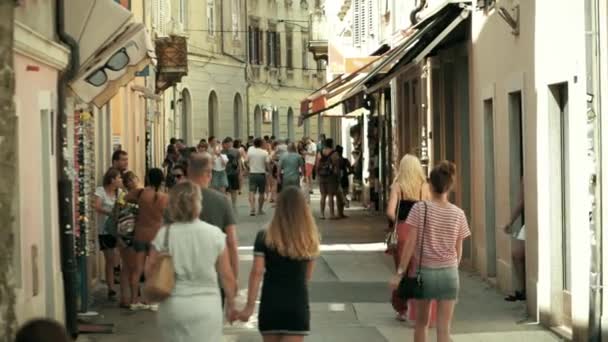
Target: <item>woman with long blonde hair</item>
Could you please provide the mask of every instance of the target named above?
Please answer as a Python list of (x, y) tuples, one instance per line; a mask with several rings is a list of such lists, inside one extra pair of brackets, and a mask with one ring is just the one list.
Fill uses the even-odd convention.
[(240, 320), (246, 322), (254, 312), (256, 300), (262, 276), (264, 277), (258, 321), (258, 325), (265, 342), (302, 341), (310, 330), (310, 316), (307, 284), (313, 274), (314, 260), (318, 255), (320, 241), (317, 227), (303, 192), (295, 187), (286, 187), (278, 197), (277, 208), (269, 227), (257, 234), (254, 246), (254, 261), (249, 280), (248, 298), (246, 307), (239, 315)]
[[(396, 268), (398, 267), (408, 235), (407, 226), (405, 222), (411, 209), (417, 201), (429, 199), (429, 189), (426, 181), (427, 177), (424, 173), (420, 160), (415, 156), (407, 153), (401, 160), (397, 174), (391, 187), (391, 191), (386, 214), (392, 224), (396, 226), (398, 241), (396, 250), (391, 250)], [(396, 291), (392, 292), (392, 305), (397, 314), (397, 319), (401, 321), (407, 321), (406, 311), (408, 307), (407, 303), (399, 298)]]

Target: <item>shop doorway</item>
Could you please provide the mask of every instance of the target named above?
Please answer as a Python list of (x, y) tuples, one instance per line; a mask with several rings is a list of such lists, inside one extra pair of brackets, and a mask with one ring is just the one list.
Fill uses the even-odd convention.
[(234, 118), (233, 117), (234, 125), (234, 138), (237, 139), (243, 138), (241, 137), (242, 131), (242, 124), (241, 126), (242, 120), (242, 101), (241, 97), (239, 93), (238, 92), (235, 96), (234, 101), (234, 114), (233, 112)]
[(209, 96), (208, 105), (208, 132), (207, 136), (215, 136), (219, 134), (219, 124), (218, 99), (215, 91), (212, 91)]
[(181, 137), (188, 143), (192, 143), (192, 138), (190, 130), (191, 112), (191, 97), (189, 92), (186, 88), (182, 92), (182, 99), (181, 122)]
[(262, 113), (259, 105), (255, 107), (254, 112), (254, 136), (259, 139), (262, 135)]
[(496, 266), (497, 262), (496, 243), (496, 229), (495, 198), (495, 164), (494, 141), (494, 100), (492, 98), (484, 100), (483, 105), (485, 123), (484, 138), (484, 155), (485, 165), (484, 169), (485, 175), (485, 231), (486, 239), (485, 243), (486, 253), (486, 269), (487, 277), (492, 278), (496, 277)]
[(552, 229), (551, 236), (556, 237), (551, 240), (556, 242), (552, 246), (552, 259), (556, 264), (552, 269), (562, 271), (552, 274), (552, 284), (558, 284), (558, 286), (551, 286), (554, 298), (562, 298), (561, 302), (556, 305), (554, 314), (561, 317), (561, 324), (571, 327), (572, 323), (571, 316), (571, 228), (568, 223), (570, 214), (569, 209), (569, 167), (568, 144), (569, 107), (568, 86), (567, 82), (549, 86), (549, 110), (550, 132), (549, 136), (550, 142), (551, 169), (551, 225)]
[(287, 119), (287, 124), (288, 138), (291, 143), (295, 140), (295, 126), (293, 109), (290, 107), (288, 108)]

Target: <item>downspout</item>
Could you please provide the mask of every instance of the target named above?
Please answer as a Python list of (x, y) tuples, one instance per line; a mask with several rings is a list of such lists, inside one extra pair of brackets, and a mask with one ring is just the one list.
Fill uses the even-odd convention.
[(67, 129), (68, 117), (66, 111), (66, 101), (68, 82), (76, 76), (80, 64), (79, 47), (77, 41), (65, 32), (65, 0), (57, 0), (56, 19), (57, 33), (61, 42), (67, 45), (70, 50), (70, 60), (66, 71), (62, 72), (57, 84), (58, 100), (57, 131), (56, 136), (57, 144), (59, 147), (57, 156), (58, 194), (61, 259), (61, 265), (64, 287), (65, 317), (66, 328), (69, 334), (75, 338), (78, 334), (77, 316), (76, 287), (77, 263), (74, 248), (73, 199), (72, 182), (68, 173), (69, 168), (66, 156), (69, 153), (67, 149)]
[(250, 125), (251, 120), (250, 117), (250, 109), (249, 92), (251, 85), (249, 81), (248, 72), (249, 63), (250, 59), (249, 52), (250, 54), (249, 27), (249, 15), (248, 11), (247, 0), (244, 1), (245, 23), (246, 31), (247, 33), (245, 38), (246, 54), (245, 52), (246, 58), (244, 72), (244, 77), (246, 84), (246, 96), (245, 96), (247, 117), (246, 121), (247, 125), (247, 140), (252, 133)]
[(421, 0), (420, 2), (410, 14), (410, 19), (412, 26), (415, 26), (418, 22), (417, 14), (426, 6), (427, 0)]

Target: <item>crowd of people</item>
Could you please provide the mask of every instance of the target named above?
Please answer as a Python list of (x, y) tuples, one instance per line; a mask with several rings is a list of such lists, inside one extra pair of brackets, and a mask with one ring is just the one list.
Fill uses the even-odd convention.
[(326, 208), (329, 208), (330, 219), (345, 219), (344, 208), (350, 206), (348, 196), (350, 185), (349, 176), (354, 172), (351, 162), (343, 156), (343, 147), (335, 144), (333, 140), (322, 135), (317, 143), (307, 136), (298, 141), (277, 139), (273, 136), (265, 136), (261, 138), (249, 137), (245, 143), (240, 140), (227, 137), (220, 142), (215, 136), (200, 140), (196, 147), (189, 147), (180, 139), (171, 139), (164, 164), (167, 175), (167, 184), (169, 188), (187, 177), (189, 156), (194, 153), (209, 152), (213, 158), (213, 175), (210, 187), (230, 196), (235, 211), (238, 195), (243, 192), (244, 180), (248, 180), (249, 203), (251, 216), (261, 215), (265, 213), (264, 206), (267, 202), (274, 204), (282, 188), (292, 186), (299, 187), (308, 195), (313, 194), (313, 180), (318, 179), (321, 198), (321, 219), (325, 219)]
[[(158, 321), (165, 341), (199, 341), (202, 336), (207, 336), (209, 341), (220, 341), (224, 319), (231, 322), (237, 320), (248, 321), (255, 308), (258, 290), (263, 280), (259, 319), (259, 330), (267, 341), (301, 341), (310, 331), (310, 313), (308, 307), (307, 283), (311, 276), (315, 258), (319, 252), (319, 235), (309, 204), (313, 178), (318, 177), (326, 197), (345, 196), (337, 190), (340, 184), (343, 160), (333, 149), (333, 142), (327, 138), (319, 147), (310, 139), (294, 142), (264, 138), (251, 138), (244, 144), (229, 137), (219, 141), (214, 136), (200, 141), (196, 147), (188, 147), (179, 139), (171, 139), (163, 167), (148, 170), (143, 183), (128, 168), (128, 153), (119, 149), (112, 155), (112, 167), (105, 173), (101, 186), (96, 189), (94, 205), (97, 217), (99, 247), (104, 256), (108, 300), (117, 300), (119, 308), (135, 311), (144, 310), (158, 311)], [(242, 190), (245, 178), (249, 180), (250, 215), (263, 215), (265, 202), (271, 202), (277, 209), (267, 229), (261, 230), (254, 241), (254, 263), (251, 271), (247, 304), (240, 312), (235, 309), (235, 298), (238, 292), (237, 280), (239, 275), (238, 243), (235, 220), (237, 199)], [(175, 273), (175, 284), (170, 297), (160, 303), (154, 303), (145, 295), (146, 280), (154, 276), (154, 268), (164, 247), (170, 253)], [(298, 300), (293, 300), (293, 292), (298, 290)]]
[[(120, 284), (118, 307), (135, 311), (148, 309), (158, 311), (158, 323), (165, 341), (200, 341), (203, 335), (207, 341), (221, 341), (224, 321), (248, 321), (255, 310), (259, 289), (262, 284), (258, 321), (258, 327), (265, 341), (301, 341), (310, 331), (308, 285), (320, 247), (319, 233), (309, 205), (313, 179), (317, 179), (321, 195), (320, 219), (324, 219), (327, 205), (331, 219), (344, 218), (350, 163), (342, 155), (343, 150), (330, 139), (323, 139), (317, 144), (307, 137), (298, 142), (250, 137), (245, 144), (228, 137), (220, 142), (214, 136), (200, 141), (196, 147), (188, 147), (179, 139), (171, 139), (163, 167), (148, 170), (143, 184), (134, 173), (128, 170), (128, 154), (120, 149), (112, 155), (112, 167), (105, 173), (101, 186), (96, 189), (94, 205), (99, 235), (99, 247), (104, 256), (108, 299), (113, 300), (119, 295), (114, 283)], [(393, 254), (397, 274), (388, 282), (394, 290), (392, 303), (399, 320), (406, 320), (407, 314), (415, 323), (415, 342), (425, 341), (429, 325), (436, 324), (438, 342), (449, 342), (451, 322), (460, 287), (458, 269), (462, 253), (462, 243), (470, 234), (465, 213), (448, 200), (457, 173), (454, 164), (446, 161), (438, 164), (427, 178), (417, 157), (407, 154), (401, 161), (391, 189), (386, 216), (394, 223), (396, 242)], [(268, 227), (259, 231), (254, 242), (254, 258), (249, 277), (248, 295), (245, 307), (237, 309), (235, 299), (238, 293), (239, 264), (236, 213), (236, 201), (243, 188), (244, 179), (248, 179), (250, 216), (263, 215), (266, 200), (277, 206)], [(169, 297), (160, 303), (150, 302), (145, 295), (145, 281), (152, 277), (161, 253), (170, 253), (176, 281)], [(403, 297), (401, 286), (405, 277), (415, 277), (423, 290), (412, 297)]]

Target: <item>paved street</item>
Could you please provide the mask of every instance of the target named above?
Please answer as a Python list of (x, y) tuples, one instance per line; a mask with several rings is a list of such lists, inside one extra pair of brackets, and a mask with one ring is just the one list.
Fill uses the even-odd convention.
[[(393, 270), (391, 259), (383, 253), (383, 232), (385, 218), (367, 213), (361, 208), (351, 208), (347, 213), (349, 219), (337, 221), (318, 221), (323, 236), (322, 255), (318, 260), (310, 290), (312, 321), (312, 334), (306, 341), (328, 341), (414, 341), (410, 324), (396, 321), (389, 302), (387, 282)], [(479, 277), (463, 271), (461, 278), (461, 298), (456, 311), (453, 332), (453, 341), (481, 341), (485, 342), (502, 341), (561, 341), (555, 336), (533, 323), (516, 323), (524, 319), (524, 308), (522, 304), (505, 303), (498, 292), (481, 281)], [(133, 312), (117, 309), (116, 304), (100, 299), (94, 309), (99, 311), (101, 315), (93, 321), (100, 323), (115, 323), (115, 333), (107, 335), (82, 335), (79, 341), (107, 342), (112, 341), (139, 341), (154, 342), (161, 341), (155, 322), (155, 314), (151, 312)], [(239, 237), (241, 248), (240, 280), (241, 297), (246, 295), (247, 280), (252, 258), (252, 246), (255, 235), (270, 219), (272, 211), (268, 210), (265, 216), (249, 217), (244, 195), (239, 206)], [(255, 322), (227, 326), (225, 330), (225, 341), (235, 342), (261, 341)], [(318, 202), (313, 195), (313, 204), (317, 212)]]

